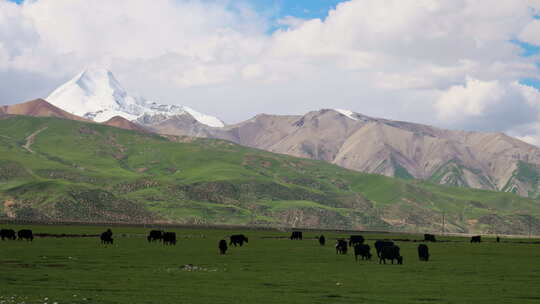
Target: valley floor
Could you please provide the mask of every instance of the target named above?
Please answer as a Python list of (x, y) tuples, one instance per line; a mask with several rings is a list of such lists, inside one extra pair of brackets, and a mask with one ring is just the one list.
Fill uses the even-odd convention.
[[(354, 262), (354, 254), (336, 255), (334, 245), (336, 238), (349, 236), (345, 234), (324, 232), (328, 243), (322, 248), (316, 240), (317, 232), (305, 232), (303, 241), (288, 240), (289, 233), (277, 231), (240, 231), (209, 229), (167, 229), (177, 232), (178, 242), (177, 246), (164, 246), (159, 243), (148, 243), (146, 239), (149, 229), (130, 227), (113, 227), (114, 246), (101, 245), (97, 237), (58, 238), (38, 237), (33, 242), (19, 241), (0, 241), (0, 303), (436, 303), (539, 303), (540, 295), (537, 285), (540, 280), (540, 244), (531, 239), (503, 239), (501, 243), (495, 243), (493, 239), (485, 239), (481, 244), (470, 244), (468, 239), (455, 237), (438, 237), (442, 242), (428, 244), (432, 256), (429, 262), (418, 262), (416, 251), (420, 235), (390, 235), (364, 234), (374, 254), (373, 242), (380, 238), (393, 238), (404, 256), (404, 265), (379, 265), (378, 260)], [(2, 225), (2, 228), (31, 228), (35, 233), (96, 235), (108, 228), (93, 226), (28, 226)], [(230, 248), (226, 255), (220, 257), (217, 247), (218, 241), (236, 233), (245, 233), (250, 241), (242, 247)]]

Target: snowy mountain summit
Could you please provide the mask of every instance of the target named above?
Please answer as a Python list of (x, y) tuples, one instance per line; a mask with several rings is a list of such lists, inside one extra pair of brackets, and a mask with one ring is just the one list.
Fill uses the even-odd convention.
[(116, 116), (120, 116), (131, 121), (136, 120), (139, 118), (156, 116), (163, 117), (170, 117), (189, 116), (204, 125), (211, 127), (224, 127), (225, 125), (221, 120), (213, 116), (200, 113), (186, 106), (168, 105), (160, 104), (137, 97), (130, 96), (109, 70), (102, 68), (88, 68), (52, 92), (46, 99), (50, 103), (70, 113), (93, 120), (97, 122), (104, 122)]

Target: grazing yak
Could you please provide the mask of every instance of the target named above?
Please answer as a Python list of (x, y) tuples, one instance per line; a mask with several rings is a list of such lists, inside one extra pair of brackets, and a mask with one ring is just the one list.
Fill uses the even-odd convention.
[(391, 241), (389, 241), (377, 240), (374, 244), (377, 254), (378, 257), (380, 257), (380, 254), (383, 247), (388, 246), (392, 246), (395, 244)]
[(236, 247), (237, 245), (242, 246), (244, 242), (248, 243), (248, 239), (245, 235), (241, 234), (237, 234), (239, 235), (231, 235), (230, 237), (230, 241), (229, 245), (233, 245)]
[(28, 229), (22, 229), (17, 232), (18, 240), (22, 240), (24, 239), (28, 241), (33, 241), (34, 238), (32, 230)]
[(335, 246), (336, 248), (336, 254), (347, 254), (348, 246), (347, 242), (344, 240), (338, 240)]
[(3, 242), (5, 239), (12, 240), (16, 240), (16, 234), (15, 230), (11, 229), (1, 229), (0, 232), (0, 236)]
[(324, 235), (321, 235), (318, 239), (319, 243), (321, 246), (325, 246), (326, 239), (325, 239)]
[(108, 229), (108, 230), (102, 233), (101, 233), (100, 237), (102, 245), (103, 244), (113, 244), (113, 240), (112, 236), (113, 234), (111, 230), (112, 229)]
[(470, 242), (471, 243), (480, 243), (481, 241), (481, 236), (472, 236)]
[(428, 246), (424, 244), (420, 244), (417, 249), (418, 251), (419, 260), (422, 261), (428, 261), (429, 259), (429, 251)]
[(226, 252), (228, 248), (226, 240), (222, 239), (223, 240), (220, 240), (218, 247), (221, 255), (227, 254), (226, 253)]
[(383, 263), (386, 264), (386, 259), (391, 260), (391, 263), (394, 264), (394, 260), (397, 260), (397, 264), (402, 264), (403, 262), (403, 258), (400, 254), (400, 249), (398, 246), (394, 245), (389, 245), (391, 246), (385, 246), (381, 248), (379, 264)]
[(174, 232), (163, 232), (163, 238), (162, 236), (163, 244), (166, 245), (176, 245), (177, 240), (176, 239), (176, 233)]
[(362, 260), (371, 260), (372, 254), (371, 256), (370, 250), (370, 246), (366, 244), (359, 244), (354, 246), (354, 250), (355, 260), (358, 261), (358, 256), (362, 256)]
[(349, 239), (349, 246), (352, 247), (359, 244), (363, 244), (364, 242), (364, 237), (361, 235), (351, 235)]
[(290, 237), (291, 240), (302, 240), (302, 232), (300, 231), (293, 231)]
[(163, 231), (157, 230), (151, 230), (148, 236), (147, 237), (148, 242), (161, 241), (163, 237)]
[(436, 242), (436, 240), (435, 235), (431, 234), (424, 234), (424, 241), (427, 242)]

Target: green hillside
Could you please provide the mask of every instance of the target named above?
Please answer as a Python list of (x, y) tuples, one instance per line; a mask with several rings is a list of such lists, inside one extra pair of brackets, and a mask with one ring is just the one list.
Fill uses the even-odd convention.
[(285, 156), (248, 148), (220, 140), (179, 137), (168, 138), (99, 125), (52, 118), (16, 117), (0, 118), (0, 216), (23, 219), (98, 222), (169, 222), (189, 224), (244, 224), (248, 225), (362, 229), (384, 229), (418, 231), (441, 231), (442, 214), (445, 214), (446, 232), (523, 233), (540, 231), (540, 202), (507, 193), (448, 187), (413, 180), (395, 179), (377, 175), (358, 173), (323, 162)]

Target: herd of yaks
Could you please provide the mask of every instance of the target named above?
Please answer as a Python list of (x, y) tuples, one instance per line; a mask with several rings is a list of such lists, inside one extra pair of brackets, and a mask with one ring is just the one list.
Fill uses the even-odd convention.
[[(354, 250), (355, 261), (359, 257), (363, 260), (372, 260), (371, 247), (365, 243), (365, 238), (361, 235), (352, 235), (347, 239), (337, 239), (335, 246), (336, 250), (336, 254), (347, 254), (348, 248), (352, 247)], [(374, 245), (380, 263), (386, 264), (386, 260), (390, 260), (393, 265), (395, 259), (398, 264), (403, 264), (403, 258), (400, 253), (400, 248), (391, 241), (385, 240), (377, 240)], [(12, 229), (0, 229), (0, 236), (2, 240), (22, 240), (33, 241), (34, 237), (31, 229), (21, 229), (17, 233)], [(161, 242), (165, 245), (176, 245), (176, 233), (157, 230), (151, 230), (147, 238), (148, 242)], [(223, 239), (219, 241), (218, 246), (220, 254), (225, 254), (229, 246), (243, 246), (244, 243), (248, 243), (248, 239), (243, 233), (229, 236), (229, 243)], [(428, 261), (430, 256), (427, 244), (419, 244), (417, 248), (418, 256), (421, 261)], [(100, 235), (101, 244), (113, 244), (113, 232), (109, 229)], [(289, 238), (292, 240), (302, 240), (303, 236), (301, 231), (293, 231)], [(424, 242), (437, 242), (434, 234), (424, 234)], [(317, 237), (318, 241), (321, 246), (325, 246), (326, 242), (324, 235)], [(475, 243), (481, 242), (481, 236), (472, 236), (470, 242)], [(499, 242), (501, 238), (497, 237), (495, 241)]]

